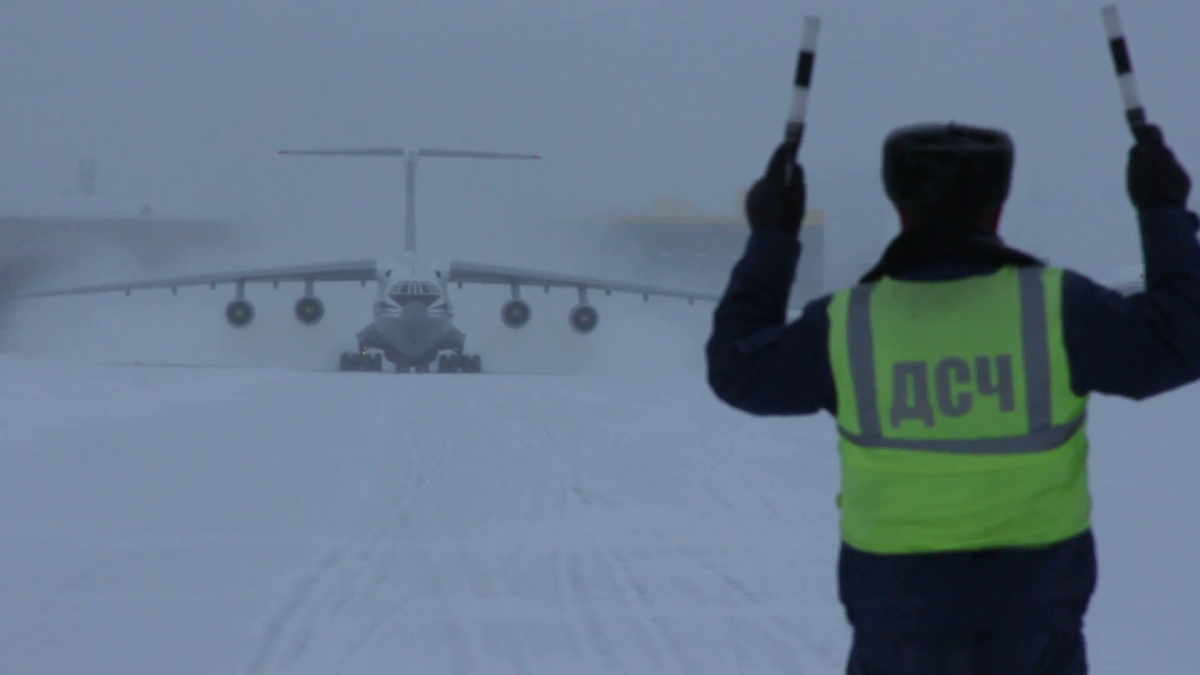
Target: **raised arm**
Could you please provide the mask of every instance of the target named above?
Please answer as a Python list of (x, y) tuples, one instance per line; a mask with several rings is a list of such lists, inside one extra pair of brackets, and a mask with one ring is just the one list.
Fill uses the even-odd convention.
[(1200, 220), (1185, 207), (1192, 183), (1155, 127), (1145, 127), (1130, 154), (1127, 173), (1128, 189), (1138, 216), (1144, 263), (1145, 287), (1128, 295), (1099, 285), (1079, 275), (1069, 274), (1064, 281), (1065, 336), (1071, 365), (1073, 388), (1079, 393), (1096, 392), (1141, 400), (1200, 380), (1200, 242), (1196, 239)]
[(786, 308), (801, 252), (799, 234), (806, 198), (802, 168), (792, 163), (795, 180), (787, 184), (783, 176), (794, 152), (784, 144), (775, 150), (765, 173), (746, 196), (746, 208), (752, 231), (743, 257), (734, 267), (726, 290), (714, 313), (712, 333), (706, 347), (708, 383), (719, 399), (740, 410), (759, 415), (811, 414), (823, 409), (832, 411), (837, 402), (827, 354), (828, 320), (824, 310), (827, 299), (809, 303), (800, 319), (788, 325), (786, 321)]

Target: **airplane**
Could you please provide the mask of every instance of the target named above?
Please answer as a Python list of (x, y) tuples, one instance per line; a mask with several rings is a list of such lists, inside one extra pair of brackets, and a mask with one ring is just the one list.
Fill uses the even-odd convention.
[(429, 264), (416, 254), (415, 177), (419, 158), (540, 159), (539, 155), (425, 148), (383, 148), (282, 150), (280, 156), (403, 157), (405, 172), (404, 252), (394, 261), (362, 259), (100, 284), (16, 293), (13, 297), (32, 298), (114, 292), (170, 288), (174, 295), (179, 287), (234, 284), (236, 296), (225, 306), (225, 320), (235, 328), (247, 328), (255, 318), (254, 306), (246, 296), (247, 283), (303, 282), (304, 290), (293, 309), (296, 320), (309, 327), (322, 321), (326, 309), (314, 289), (315, 282), (357, 282), (363, 287), (373, 281), (378, 287), (371, 323), (356, 333), (358, 351), (341, 354), (339, 371), (383, 371), (383, 359), (394, 365), (396, 373), (429, 373), (436, 360), (438, 372), (483, 373), (481, 355), (466, 353), (466, 335), (454, 325), (455, 315), (449, 292), (450, 284), (485, 284), (510, 286), (511, 296), (500, 308), (501, 321), (512, 330), (525, 327), (532, 318), (531, 306), (520, 294), (521, 286), (575, 288), (579, 299), (568, 315), (569, 328), (580, 334), (590, 334), (598, 325), (599, 313), (589, 301), (588, 289), (639, 294), (648, 302), (650, 295), (717, 302), (719, 296), (657, 286), (480, 263), (453, 261), (443, 265)]

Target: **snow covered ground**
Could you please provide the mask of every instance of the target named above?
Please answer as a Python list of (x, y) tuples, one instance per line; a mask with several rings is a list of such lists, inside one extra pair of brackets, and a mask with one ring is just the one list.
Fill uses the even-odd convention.
[[(179, 675), (310, 673), (840, 673), (849, 639), (834, 584), (837, 467), (832, 424), (827, 418), (768, 420), (739, 415), (714, 400), (694, 359), (669, 360), (673, 340), (644, 326), (639, 339), (662, 367), (615, 368), (568, 374), (443, 376), (320, 373), (286, 368), (129, 367), (27, 354), (0, 358), (0, 672), (33, 675), (168, 673)], [(1144, 405), (1099, 399), (1091, 416), (1102, 580), (1089, 631), (1095, 673), (1189, 673), (1200, 656), (1194, 625), (1200, 593), (1193, 570), (1200, 553), (1196, 532), (1200, 462), (1190, 427), (1200, 390), (1192, 388)], [(590, 339), (619, 345), (614, 323)], [(701, 330), (687, 344), (691, 357), (704, 337)], [(688, 307), (702, 327), (708, 310)]]

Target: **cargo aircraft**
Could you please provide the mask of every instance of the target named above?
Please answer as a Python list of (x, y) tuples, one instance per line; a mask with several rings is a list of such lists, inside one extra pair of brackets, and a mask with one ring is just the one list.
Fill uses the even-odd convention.
[(455, 315), (449, 292), (451, 285), (476, 284), (508, 285), (512, 295), (500, 308), (500, 320), (513, 330), (525, 327), (532, 319), (532, 307), (521, 295), (522, 287), (568, 288), (577, 290), (578, 302), (568, 313), (569, 327), (579, 334), (589, 334), (598, 326), (599, 312), (590, 302), (588, 290), (640, 294), (648, 302), (650, 295), (716, 302), (718, 296), (658, 286), (474, 262), (429, 263), (418, 257), (416, 244), (415, 181), (419, 158), (540, 159), (539, 155), (424, 148), (391, 148), (374, 148), (280, 151), (282, 155), (403, 158), (406, 175), (406, 207), (404, 223), (404, 250), (396, 259), (384, 261), (369, 259), (328, 262), (28, 291), (13, 295), (20, 298), (60, 296), (168, 288), (175, 294), (179, 287), (234, 284), (235, 295), (225, 308), (225, 320), (234, 328), (245, 328), (253, 322), (256, 309), (246, 295), (246, 284), (293, 282), (303, 283), (303, 294), (294, 304), (294, 315), (301, 324), (312, 326), (324, 319), (325, 306), (314, 290), (317, 282), (356, 282), (364, 287), (373, 282), (378, 288), (370, 323), (357, 333), (357, 350), (341, 354), (340, 371), (382, 371), (384, 359), (394, 365), (395, 372), (432, 372), (456, 372), (479, 373), (483, 370), (480, 355), (466, 352), (466, 335), (454, 325)]

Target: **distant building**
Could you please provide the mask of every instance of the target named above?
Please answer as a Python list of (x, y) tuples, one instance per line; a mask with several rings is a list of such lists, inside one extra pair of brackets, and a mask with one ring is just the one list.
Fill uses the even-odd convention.
[(0, 202), (0, 339), (9, 307), (5, 295), (38, 282), (39, 278), (56, 270), (69, 270), (98, 245), (113, 247), (127, 252), (146, 270), (168, 266), (188, 252), (231, 246), (235, 241), (247, 241), (247, 223), (245, 219), (214, 211), (209, 200), (184, 200), (159, 197), (108, 195), (97, 189), (97, 170), (95, 162), (85, 159), (80, 162), (73, 183), (59, 195), (32, 200), (27, 197), (16, 203)]
[[(741, 207), (743, 195), (738, 195), (738, 213), (719, 215), (704, 213), (688, 202), (676, 199), (659, 199), (646, 213), (623, 216), (612, 220), (605, 241), (606, 253), (632, 263), (635, 274), (648, 281), (677, 284), (719, 292), (724, 288), (731, 270), (743, 251), (749, 232), (748, 224)], [(807, 211), (800, 234), (805, 248), (803, 263), (799, 266), (790, 304), (793, 308), (824, 293), (824, 215), (822, 211)]]
[(237, 236), (245, 235), (245, 226), (229, 214), (212, 209), (210, 200), (159, 196), (106, 194), (97, 189), (97, 171), (95, 162), (85, 159), (80, 162), (74, 182), (61, 195), (31, 200), (27, 197), (16, 203), (0, 201), (0, 267), (19, 259), (27, 270), (34, 260), (41, 269), (68, 265), (97, 243), (129, 251), (144, 267), (151, 268), (170, 263), (186, 252), (217, 245), (230, 245)]

